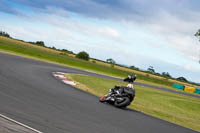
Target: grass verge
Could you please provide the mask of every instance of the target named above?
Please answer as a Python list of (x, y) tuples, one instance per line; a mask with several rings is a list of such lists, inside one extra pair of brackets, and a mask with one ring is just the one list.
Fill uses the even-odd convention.
[[(143, 112), (146, 114), (154, 116), (161, 119), (166, 120), (173, 123), (198, 131), (200, 131), (200, 115), (199, 111), (200, 107), (200, 99), (173, 93), (145, 87), (135, 85), (136, 92), (136, 96), (134, 101), (129, 107), (133, 109), (138, 111)], [(101, 96), (107, 93), (108, 93), (109, 89), (113, 87), (115, 86), (113, 85), (126, 85), (125, 83), (117, 81), (102, 78), (83, 75), (69, 74), (67, 74), (67, 77), (71, 79), (77, 83), (76, 87), (85, 91), (93, 94), (97, 96)]]

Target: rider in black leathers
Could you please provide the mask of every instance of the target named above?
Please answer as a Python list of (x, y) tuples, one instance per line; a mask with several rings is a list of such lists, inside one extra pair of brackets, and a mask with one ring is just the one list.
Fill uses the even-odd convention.
[[(123, 96), (124, 92), (124, 88), (127, 88), (123, 86), (115, 86), (114, 88), (110, 89), (110, 93), (118, 93), (118, 95)], [(129, 88), (134, 89), (132, 83), (133, 85), (133, 83), (136, 79), (136, 75), (129, 75), (128, 77), (123, 80), (124, 81), (130, 83), (126, 86)]]

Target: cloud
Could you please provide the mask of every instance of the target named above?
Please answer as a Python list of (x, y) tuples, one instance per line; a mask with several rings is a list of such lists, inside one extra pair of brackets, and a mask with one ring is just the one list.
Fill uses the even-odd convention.
[(137, 21), (144, 20), (148, 20), (148, 21), (155, 15), (162, 10), (167, 11), (171, 14), (175, 14), (179, 16), (180, 17), (187, 19), (189, 17), (188, 14), (184, 14), (189, 10), (193, 10), (198, 11), (200, 10), (198, 6), (196, 6), (200, 4), (200, 1), (182, 0), (153, 0), (149, 1), (143, 0), (93, 0), (58, 0), (54, 1), (48, 0), (13, 0), (15, 3), (23, 5), (30, 7), (46, 10), (49, 7), (59, 7), (63, 9), (64, 10), (74, 12), (78, 14), (82, 14), (82, 15), (96, 18), (124, 20), (139, 20)]
[(200, 45), (196, 44), (196, 42), (194, 42), (194, 38), (187, 36), (178, 36), (178, 35), (174, 37), (171, 37), (169, 42), (171, 42), (171, 46), (175, 48), (176, 50), (180, 52), (187, 58), (196, 62), (198, 62), (200, 57), (199, 58), (200, 52)]
[(42, 36), (39, 36), (38, 32), (37, 32), (34, 30), (25, 28), (22, 26), (14, 26), (8, 25), (10, 26), (6, 25), (0, 25), (6, 30), (4, 31), (10, 32), (8, 33), (12, 35), (11, 36), (18, 39), (22, 39), (26, 41), (31, 41), (27, 39), (31, 38), (31, 40), (38, 40), (40, 39), (38, 38)]
[(10, 14), (18, 15), (22, 15), (22, 13), (17, 10), (18, 9), (9, 4), (10, 3), (6, 0), (0, 0), (0, 12), (2, 12)]
[(200, 74), (200, 67), (197, 67), (190, 64), (188, 64), (184, 66), (184, 70), (185, 69), (189, 71), (195, 72), (199, 72)]
[[(163, 40), (163, 44), (161, 45), (166, 45), (172, 49), (178, 52), (183, 54), (186, 59), (192, 60), (196, 62), (199, 60), (200, 52), (200, 43), (199, 43), (197, 38), (194, 37), (194, 33), (196, 32), (199, 27), (200, 15), (195, 12), (190, 12), (190, 14), (194, 17), (191, 19), (186, 20), (182, 18), (181, 18), (169, 13), (169, 12), (164, 11), (159, 13), (158, 13), (151, 22), (145, 23), (140, 23), (134, 22), (135, 25), (142, 28), (141, 30), (147, 31), (149, 35), (152, 34), (155, 36), (153, 37), (158, 39), (156, 40)], [(151, 45), (154, 44), (150, 42), (147, 44)]]
[(116, 30), (112, 28), (108, 27), (103, 27), (105, 28), (100, 28), (96, 30), (98, 34), (99, 33), (102, 37), (103, 36), (110, 38), (115, 38), (113, 39), (118, 38), (120, 37), (120, 33)]
[[(133, 14), (133, 7), (135, 6), (136, 8), (138, 2), (130, 2), (129, 0), (125, 0), (125, 2), (118, 0), (113, 1), (113, 0), (106, 1), (104, 0), (75, 0), (71, 1), (61, 0), (54, 1), (46, 0), (33, 0), (35, 1), (27, 0), (12, 0), (17, 4), (19, 4), (27, 6), (31, 8), (37, 8), (41, 10), (49, 10), (46, 8), (51, 7), (59, 7), (66, 10), (66, 11), (70, 11), (73, 12), (87, 16), (99, 18), (111, 18), (112, 15), (112, 17), (123, 18), (122, 13), (124, 16), (128, 16), (131, 14), (128, 12), (132, 12)], [(13, 7), (10, 6), (6, 9), (12, 11)], [(3, 1), (5, 5), (5, 3), (4, 0), (0, 0)], [(124, 10), (123, 7), (126, 7)], [(134, 5), (134, 6), (131, 6), (129, 5)]]
[[(48, 6), (44, 9), (39, 9), (39, 11), (44, 13), (53, 15), (60, 16), (67, 18), (70, 16), (68, 15), (69, 13), (65, 10), (62, 8), (50, 6)], [(37, 10), (37, 9), (38, 8), (34, 9)]]
[[(96, 23), (90, 22), (90, 20), (86, 21), (82, 21), (75, 19), (70, 19), (70, 15), (69, 14), (67, 18), (65, 17), (61, 17), (54, 14), (48, 15), (50, 14), (42, 14), (44, 15), (37, 16), (33, 16), (29, 19), (38, 20), (47, 23), (53, 26), (54, 27), (61, 29), (59, 30), (64, 30), (69, 32), (76, 33), (80, 36), (84, 36), (86, 38), (101, 38), (101, 40), (113, 41), (118, 42), (122, 42), (123, 40), (121, 36), (120, 35), (120, 31), (119, 31), (115, 28), (111, 26), (106, 26), (101, 24), (97, 25)], [(81, 17), (80, 19), (82, 19)]]

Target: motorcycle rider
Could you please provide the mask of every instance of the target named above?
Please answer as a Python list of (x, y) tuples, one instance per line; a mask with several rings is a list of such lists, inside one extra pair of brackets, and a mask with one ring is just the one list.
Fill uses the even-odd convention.
[(122, 81), (128, 82), (128, 83), (127, 87), (130, 88), (134, 89), (133, 86), (133, 84), (137, 77), (137, 75), (128, 75), (128, 78), (127, 78)]
[(136, 80), (137, 76), (138, 75), (127, 75), (129, 76), (122, 81), (124, 81), (130, 83), (132, 83)]
[(105, 96), (100, 97), (100, 102), (106, 102), (112, 104), (117, 107), (125, 107), (129, 106), (134, 99), (135, 95), (135, 90), (133, 86), (133, 83), (136, 79), (136, 75), (129, 75), (128, 77), (123, 80), (123, 81), (128, 82), (128, 85), (126, 86), (115, 86), (114, 88), (110, 89), (109, 94), (103, 95)]
[[(133, 86), (133, 82), (136, 80), (137, 76), (138, 75), (127, 75), (129, 76), (122, 81), (127, 82), (128, 82), (128, 83), (127, 87), (131, 89), (135, 90)], [(113, 93), (117, 93), (117, 94), (122, 96), (124, 91), (124, 87), (120, 86), (115, 86), (114, 88), (110, 89), (109, 94)]]

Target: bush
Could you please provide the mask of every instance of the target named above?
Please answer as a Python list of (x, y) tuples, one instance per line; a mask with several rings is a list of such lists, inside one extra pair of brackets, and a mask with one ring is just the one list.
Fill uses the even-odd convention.
[(36, 43), (34, 44), (41, 46), (43, 46), (44, 48), (45, 44), (43, 41), (36, 41)]
[(178, 77), (177, 80), (185, 82), (188, 82), (186, 78), (182, 77)]
[(83, 51), (81, 52), (79, 52), (76, 56), (76, 58), (83, 59), (83, 60), (87, 60), (88, 62), (89, 58), (89, 54)]

